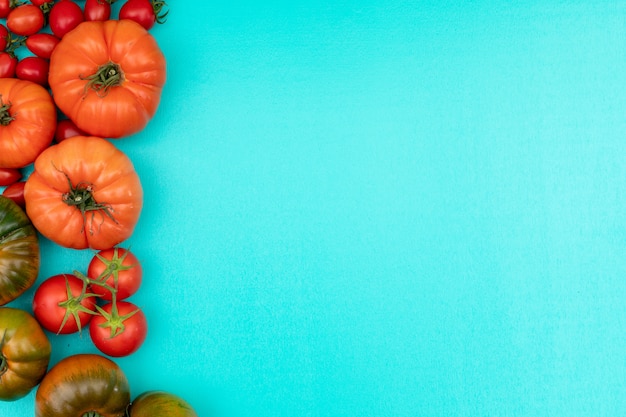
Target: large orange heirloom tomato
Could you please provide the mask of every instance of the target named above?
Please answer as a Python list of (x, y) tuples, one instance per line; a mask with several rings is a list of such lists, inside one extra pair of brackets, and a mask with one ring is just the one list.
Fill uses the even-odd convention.
[(0, 168), (21, 168), (33, 162), (42, 151), (51, 144), (55, 132), (57, 116), (55, 105), (48, 91), (38, 84), (29, 81), (12, 78), (0, 78)]
[(98, 250), (112, 248), (131, 236), (141, 213), (143, 198), (143, 192), (139, 177), (130, 159), (109, 141), (98, 137), (74, 136), (48, 148), (35, 160), (33, 171), (26, 182), (24, 193), (26, 204), (26, 212), (36, 229), (45, 237), (62, 246), (77, 249), (93, 248)]
[(90, 135), (108, 138), (117, 138), (133, 134), (143, 129), (155, 114), (166, 79), (166, 63), (165, 58), (156, 41), (142, 26), (130, 20), (85, 21), (64, 36), (52, 53), (49, 71), (49, 83), (55, 103), (79, 128)]

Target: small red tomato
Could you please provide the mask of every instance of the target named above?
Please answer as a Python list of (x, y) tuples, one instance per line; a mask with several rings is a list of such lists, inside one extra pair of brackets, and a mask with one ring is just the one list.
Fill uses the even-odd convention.
[(83, 280), (72, 274), (58, 274), (47, 279), (36, 289), (33, 299), (33, 312), (36, 319), (46, 330), (60, 334), (67, 334), (74, 333), (80, 330), (90, 322), (96, 311), (96, 302), (93, 296), (85, 296)]
[(105, 21), (110, 19), (111, 11), (111, 0), (86, 0), (84, 8), (84, 16), (86, 21)]
[(50, 12), (49, 17), (49, 23), (52, 33), (59, 38), (61, 38), (67, 33), (84, 21), (84, 17), (83, 12), (80, 6), (71, 0), (62, 0), (57, 3), (55, 3)]
[(0, 186), (7, 186), (19, 181), (22, 177), (20, 170), (12, 168), (0, 168)]
[(12, 9), (7, 17), (6, 24), (9, 30), (13, 33), (23, 36), (30, 36), (40, 31), (44, 25), (44, 15), (42, 11), (39, 7), (32, 4), (25, 4)]
[(0, 52), (0, 78), (11, 78), (15, 77), (16, 68), (18, 61), (17, 57), (14, 54), (5, 52)]
[(19, 181), (13, 183), (6, 187), (2, 193), (2, 195), (12, 200), (23, 209), (25, 208), (25, 202), (24, 193), (25, 181)]
[(17, 78), (33, 82), (46, 87), (48, 83), (49, 61), (45, 59), (35, 56), (28, 56), (19, 61), (16, 67), (16, 74)]
[(31, 52), (37, 56), (45, 59), (49, 59), (55, 47), (59, 43), (60, 39), (55, 36), (51, 34), (45, 33), (38, 33), (28, 37), (25, 42), (26, 46)]
[(75, 136), (85, 136), (85, 133), (81, 130), (69, 119), (60, 119), (57, 123), (55, 134), (55, 141), (58, 143), (68, 138)]
[(0, 25), (0, 51), (5, 51), (8, 45), (10, 39), (8, 30), (5, 25), (1, 24)]
[(102, 307), (97, 307), (99, 314), (93, 318), (89, 328), (91, 338), (95, 346), (102, 352), (107, 355), (115, 357), (120, 357), (129, 355), (138, 350), (145, 340), (147, 333), (147, 320), (144, 313), (135, 305), (126, 301), (119, 301), (114, 304), (110, 302)]
[(30, 0), (31, 3), (37, 6), (41, 6), (47, 4), (52, 3), (55, 1), (53, 0)]
[(119, 12), (119, 19), (127, 19), (135, 21), (141, 25), (147, 30), (151, 29), (155, 23), (164, 23), (168, 11), (163, 11), (163, 9), (166, 5), (165, 1), (151, 0), (128, 0), (121, 8)]
[[(128, 250), (117, 247), (99, 251), (91, 260), (88, 267), (87, 276), (92, 280), (104, 283), (108, 286), (117, 290), (116, 295), (116, 300), (122, 300), (127, 298), (134, 294), (140, 287), (142, 280), (142, 267), (136, 256)], [(92, 293), (96, 294), (100, 298), (108, 301), (112, 301), (112, 295), (109, 289), (100, 285), (92, 284), (90, 288)]]
[(21, 4), (18, 0), (0, 0), (0, 18), (6, 18), (10, 12), (10, 11), (16, 7)]

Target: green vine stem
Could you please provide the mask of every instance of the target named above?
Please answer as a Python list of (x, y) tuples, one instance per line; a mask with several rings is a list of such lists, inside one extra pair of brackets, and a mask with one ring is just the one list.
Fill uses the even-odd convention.
[(89, 89), (94, 90), (99, 97), (105, 97), (111, 88), (121, 85), (124, 80), (124, 75), (122, 70), (119, 65), (111, 61), (98, 67), (95, 73), (85, 77), (81, 76), (80, 79), (87, 81), (84, 87), (84, 95), (85, 97)]
[(152, 5), (155, 17), (155, 21), (160, 24), (165, 23), (167, 15), (170, 11), (168, 10), (163, 11), (163, 8), (167, 5), (165, 1), (155, 0), (151, 0)]

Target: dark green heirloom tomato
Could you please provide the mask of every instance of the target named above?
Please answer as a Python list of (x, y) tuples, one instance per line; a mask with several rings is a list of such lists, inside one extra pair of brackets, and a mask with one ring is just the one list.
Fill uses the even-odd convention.
[(28, 312), (18, 309), (0, 306), (0, 400), (11, 401), (21, 398), (30, 392), (42, 379), (47, 370), (51, 352), (51, 345), (46, 335), (36, 320)]
[(17, 204), (7, 197), (0, 196), (0, 305), (4, 305), (12, 301), (33, 285), (37, 278), (40, 265), (40, 251), (37, 233), (26, 214)]
[(35, 403), (35, 417), (123, 417), (130, 402), (129, 384), (125, 375), (118, 365), (109, 359), (96, 354), (77, 354), (63, 359), (50, 369), (40, 384), (36, 394)]
[(129, 417), (199, 417), (191, 406), (181, 398), (173, 394), (161, 391), (149, 391), (140, 395), (133, 401), (129, 410)]

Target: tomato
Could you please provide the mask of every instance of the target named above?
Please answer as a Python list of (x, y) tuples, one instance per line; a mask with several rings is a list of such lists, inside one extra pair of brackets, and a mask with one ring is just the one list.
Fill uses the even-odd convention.
[(129, 411), (129, 417), (199, 417), (193, 409), (190, 404), (180, 397), (174, 394), (162, 391), (149, 391), (141, 394), (132, 402)]
[(0, 0), (0, 18), (6, 18), (9, 14), (11, 10), (15, 8), (22, 3), (20, 0)]
[(24, 58), (17, 63), (16, 70), (16, 76), (20, 79), (30, 81), (43, 86), (47, 86), (48, 82), (49, 60), (35, 56), (30, 56)]
[(94, 317), (89, 327), (90, 336), (93, 343), (99, 350), (107, 355), (115, 357), (127, 356), (137, 351), (143, 343), (147, 334), (147, 320), (145, 315), (135, 304), (125, 301), (117, 301), (119, 302), (106, 304), (102, 307), (98, 307), (99, 315)]
[[(140, 287), (142, 280), (142, 268), (141, 264), (135, 255), (127, 249), (117, 247), (100, 251), (92, 258), (88, 266), (87, 276), (91, 279), (105, 283), (110, 287), (116, 289), (116, 300), (123, 300), (134, 294)], [(91, 285), (90, 291), (95, 294), (100, 298), (108, 301), (112, 301), (112, 294), (110, 290), (105, 287), (97, 285)]]
[(163, 1), (147, 0), (128, 0), (121, 8), (119, 12), (119, 19), (127, 19), (132, 20), (140, 24), (147, 30), (151, 29), (155, 23), (164, 23), (168, 11), (163, 12), (163, 7), (167, 4)]
[(14, 201), (20, 208), (24, 209), (25, 207), (24, 190), (25, 182), (21, 181), (12, 184), (6, 187), (2, 193), (2, 195)]
[(59, 38), (61, 38), (66, 34), (72, 30), (82, 22), (84, 21), (83, 12), (79, 5), (70, 0), (62, 0), (54, 4), (49, 14), (49, 23), (52, 33)]
[(1, 24), (0, 25), (0, 51), (5, 51), (8, 45), (10, 37), (8, 30), (5, 25)]
[(41, 58), (49, 59), (54, 49), (60, 40), (60, 39), (55, 36), (51, 34), (45, 33), (38, 33), (28, 37), (25, 41), (25, 45), (32, 53)]
[(96, 313), (96, 299), (85, 291), (87, 286), (81, 279), (72, 274), (59, 274), (48, 278), (39, 285), (35, 292), (33, 299), (33, 314), (42, 327), (51, 332), (59, 334), (69, 334), (78, 332), (85, 327)]
[(57, 125), (54, 140), (58, 143), (70, 137), (79, 136), (83, 136), (86, 134), (76, 126), (71, 120), (67, 119), (61, 119), (57, 121)]
[(4, 305), (15, 299), (32, 286), (36, 281), (40, 266), (40, 250), (38, 236), (25, 212), (12, 200), (4, 196), (0, 196), (0, 277), (4, 277), (0, 281), (0, 305)]
[(121, 368), (111, 360), (100, 355), (92, 354), (78, 354), (66, 357), (53, 366), (40, 383), (35, 396), (35, 417), (83, 417), (87, 416), (116, 417), (123, 417), (130, 402), (130, 389), (128, 380)]
[(28, 36), (32, 35), (38, 32), (43, 28), (45, 21), (44, 14), (40, 8), (32, 4), (24, 4), (12, 9), (7, 18), (6, 23), (9, 30), (17, 35)]
[(32, 163), (41, 152), (51, 144), (56, 127), (57, 111), (49, 92), (43, 87), (30, 81), (8, 78), (0, 78), (0, 167), (9, 168), (21, 168)]
[(74, 136), (48, 148), (35, 160), (34, 169), (26, 182), (25, 193), (27, 213), (35, 226), (43, 235), (61, 246), (78, 249), (90, 248), (99, 250), (111, 248), (130, 237), (139, 218), (143, 202), (143, 192), (139, 178), (130, 159), (109, 141), (98, 137)]
[(42, 379), (47, 370), (51, 353), (51, 345), (46, 335), (35, 319), (25, 311), (18, 309), (3, 306), (0, 310), (0, 400), (11, 401), (21, 398), (30, 392)]
[(11, 54), (4, 52), (0, 52), (0, 78), (14, 78), (18, 61), (17, 57)]
[(30, 0), (31, 3), (35, 5), (40, 7), (49, 4), (54, 3), (54, 0)]
[(111, 11), (111, 0), (86, 0), (84, 8), (84, 15), (86, 21), (105, 21), (110, 19)]
[(110, 20), (105, 22), (84, 22), (62, 39), (53, 52), (50, 65), (49, 82), (56, 104), (79, 128), (91, 135), (109, 138), (117, 138), (135, 133), (143, 129), (156, 112), (166, 76), (166, 67), (165, 58), (156, 41), (148, 32), (137, 23), (127, 20)]
[(22, 178), (22, 174), (18, 169), (10, 168), (0, 168), (0, 186), (7, 186), (12, 184), (18, 181)]

